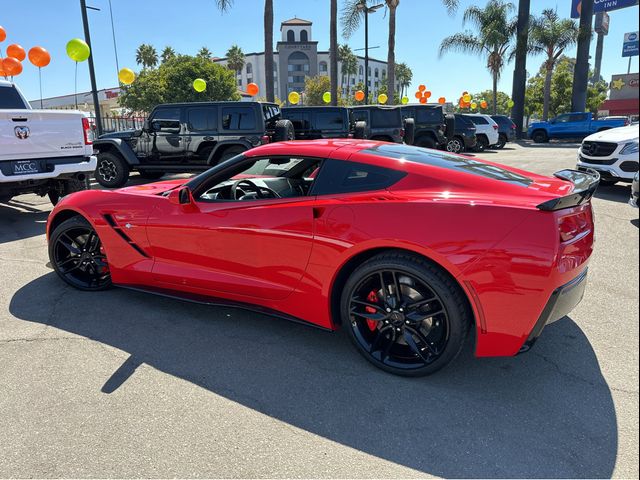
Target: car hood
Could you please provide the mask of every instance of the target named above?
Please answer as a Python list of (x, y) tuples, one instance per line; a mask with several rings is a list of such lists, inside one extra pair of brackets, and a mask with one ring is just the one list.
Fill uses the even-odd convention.
[(191, 179), (186, 178), (181, 179), (177, 179), (158, 182), (141, 185), (127, 187), (116, 190), (116, 192), (121, 193), (143, 195), (157, 195), (185, 184)]
[(100, 135), (99, 139), (120, 138), (131, 138), (136, 130), (125, 130), (123, 131), (114, 132), (101, 135)]
[(637, 140), (639, 136), (639, 130), (638, 126), (626, 126), (622, 127), (614, 128), (595, 133), (585, 138), (585, 141), (597, 141), (616, 142), (629, 141), (635, 139)]

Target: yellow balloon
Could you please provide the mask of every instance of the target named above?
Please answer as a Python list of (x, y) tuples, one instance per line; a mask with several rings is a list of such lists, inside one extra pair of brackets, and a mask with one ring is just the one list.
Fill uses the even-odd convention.
[(511, 108), (514, 106), (514, 101), (511, 99), (509, 99), (507, 103), (508, 107)]
[(475, 109), (477, 108), (477, 104), (474, 102), (470, 104), (471, 109)]
[(322, 97), (324, 102), (326, 103), (330, 103), (331, 101), (331, 93), (329, 92), (325, 92)]
[(468, 94), (463, 95), (463, 99), (465, 103), (469, 103), (470, 102), (472, 98), (470, 94), (466, 93)]
[(195, 90), (200, 93), (206, 90), (207, 85), (205, 80), (201, 79), (202, 78), (198, 78), (194, 80), (193, 85), (194, 90)]
[(409, 100), (410, 99), (406, 96), (403, 96), (401, 100), (402, 104), (404, 105), (408, 104)]
[(385, 94), (383, 93), (378, 96), (378, 102), (381, 104), (386, 104), (387, 100), (388, 102), (388, 96)]
[(300, 100), (300, 95), (299, 93), (294, 91), (289, 93), (288, 98), (289, 102), (294, 105), (298, 104)]
[(134, 82), (135, 78), (135, 74), (131, 69), (127, 68), (123, 68), (119, 71), (118, 76), (120, 82), (126, 85), (129, 85)]

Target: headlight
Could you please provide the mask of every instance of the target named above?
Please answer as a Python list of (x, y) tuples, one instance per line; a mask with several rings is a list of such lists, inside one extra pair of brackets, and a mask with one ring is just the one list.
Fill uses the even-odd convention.
[(639, 144), (638, 140), (635, 140), (626, 144), (620, 152), (621, 155), (626, 155), (636, 153), (640, 152), (639, 151)]

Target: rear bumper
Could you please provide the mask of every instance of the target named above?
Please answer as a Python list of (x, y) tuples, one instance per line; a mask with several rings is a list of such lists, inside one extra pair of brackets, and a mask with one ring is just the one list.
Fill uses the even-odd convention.
[(58, 178), (72, 176), (78, 173), (90, 173), (96, 170), (97, 162), (97, 157), (93, 155), (86, 157), (82, 157), (82, 161), (70, 163), (58, 163), (54, 161), (48, 162), (45, 160), (33, 160), (36, 161), (45, 161), (47, 164), (46, 171), (41, 173), (17, 175), (6, 174), (0, 168), (0, 184), (4, 183), (35, 182), (45, 180), (50, 180)]
[(542, 332), (545, 326), (562, 318), (568, 314), (579, 304), (583, 297), (586, 284), (588, 269), (585, 269), (581, 274), (566, 284), (553, 291), (534, 327), (519, 352), (522, 353), (528, 351), (533, 345)]

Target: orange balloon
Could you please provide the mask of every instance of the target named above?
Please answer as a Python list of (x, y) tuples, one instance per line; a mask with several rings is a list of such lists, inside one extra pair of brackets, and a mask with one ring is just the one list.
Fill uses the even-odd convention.
[(6, 38), (6, 31), (1, 25), (0, 27), (0, 42), (3, 42)]
[(247, 86), (247, 93), (252, 96), (256, 96), (258, 94), (259, 90), (259, 88), (257, 84), (253, 83), (249, 83)]
[(0, 77), (5, 77), (6, 75), (3, 69), (2, 62), (1, 60), (0, 63)]
[(422, 98), (423, 94), (422, 96), (422, 92), (418, 91), (415, 93), (415, 97), (418, 99)]
[(487, 102), (483, 100), (480, 104), (481, 108), (485, 109), (486, 107), (487, 109)]
[(421, 104), (426, 104), (427, 102), (427, 98), (425, 97), (421, 97), (419, 101), (420, 101)]
[(12, 57), (20, 61), (23, 61), (26, 57), (26, 53), (24, 49), (21, 45), (16, 44), (12, 44), (7, 47), (6, 52), (7, 57)]
[(446, 103), (446, 98), (444, 97), (439, 97), (438, 102), (438, 103), (442, 105)]
[(425, 94), (424, 95), (427, 99), (431, 97), (432, 93), (431, 91), (427, 91), (423, 93)]
[(29, 50), (28, 55), (29, 61), (35, 66), (40, 68), (48, 65), (51, 61), (51, 57), (48, 51), (42, 47), (36, 46)]
[(418, 89), (421, 93), (422, 92), (426, 90), (426, 86), (422, 84), (420, 85), (419, 85)]
[(363, 101), (365, 97), (365, 93), (361, 90), (357, 90), (359, 91), (356, 91), (354, 96), (357, 101)]
[(2, 66), (6, 76), (16, 76), (20, 74), (23, 69), (22, 65), (20, 61), (13, 57), (7, 57), (2, 60)]

